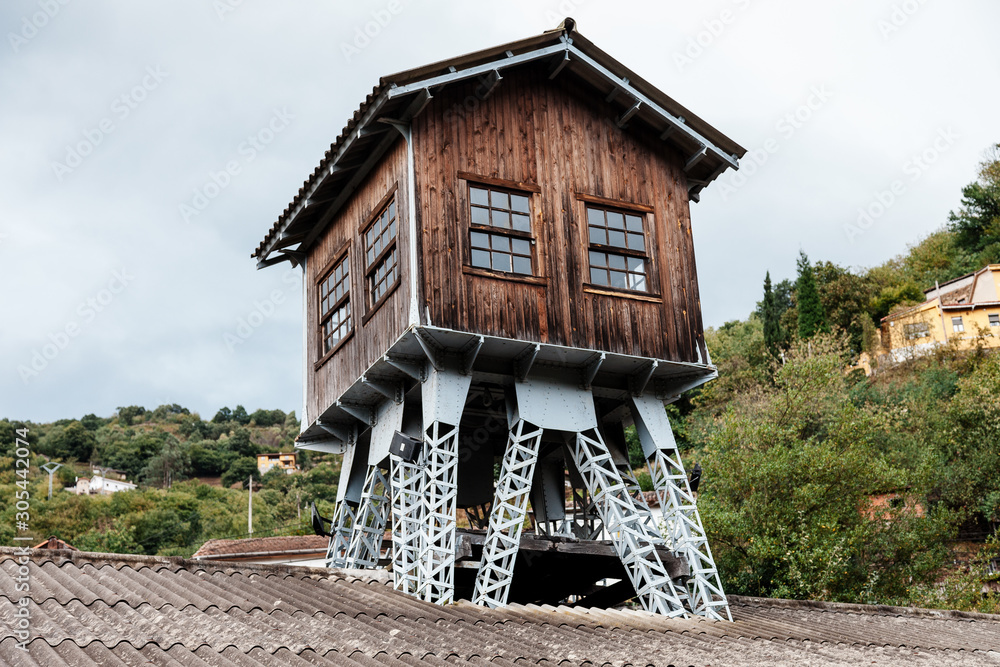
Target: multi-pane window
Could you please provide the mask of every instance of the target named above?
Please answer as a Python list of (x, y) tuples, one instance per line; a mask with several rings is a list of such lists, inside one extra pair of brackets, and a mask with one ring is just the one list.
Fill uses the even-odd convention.
[(320, 308), (319, 307), (322, 344), (322, 353), (326, 354), (335, 347), (351, 330), (350, 278), (348, 256), (344, 255), (322, 280), (319, 286)]
[(908, 340), (917, 339), (930, 336), (929, 326), (926, 322), (920, 322), (922, 323), (905, 324), (903, 328), (905, 337)]
[(952, 317), (953, 332), (964, 332), (965, 330), (962, 316), (958, 317)]
[(367, 274), (367, 285), (370, 305), (375, 305), (395, 284), (399, 276), (398, 265), (398, 255), (396, 243), (397, 231), (396, 205), (393, 197), (363, 233)]
[(639, 214), (595, 207), (588, 205), (586, 209), (588, 226), (589, 248), (590, 282), (594, 285), (644, 292), (648, 292), (646, 242), (643, 217)]
[(990, 314), (988, 317), (990, 327), (1000, 327), (1000, 314)]
[(469, 186), (470, 208), (470, 227), (471, 265), (475, 267), (514, 274), (533, 275), (532, 267), (530, 198), (525, 194), (474, 184)]

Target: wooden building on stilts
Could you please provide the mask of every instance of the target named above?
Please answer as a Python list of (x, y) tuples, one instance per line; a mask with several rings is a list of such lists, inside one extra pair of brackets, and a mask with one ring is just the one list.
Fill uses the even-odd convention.
[[(716, 377), (704, 339), (688, 203), (728, 168), (736, 169), (745, 150), (591, 43), (568, 20), (544, 34), (382, 78), (252, 255), (261, 269), (288, 260), (304, 274), (305, 412), (297, 447), (344, 455), (335, 514), (322, 526), (330, 534), (329, 565), (336, 567), (390, 567), (397, 589), (442, 604), (461, 598), (496, 607), (511, 602), (557, 603), (571, 597), (593, 607), (636, 597), (645, 609), (666, 615), (729, 618), (728, 606), (663, 404)], [(659, 506), (655, 511), (645, 502), (629, 463), (624, 429), (634, 424), (652, 475)], [(471, 528), (457, 530), (458, 511), (468, 516)], [(393, 535), (383, 558), (383, 535)]]

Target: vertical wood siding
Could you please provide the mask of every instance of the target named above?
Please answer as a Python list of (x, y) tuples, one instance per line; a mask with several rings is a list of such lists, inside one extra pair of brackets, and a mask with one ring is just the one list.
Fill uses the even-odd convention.
[[(409, 264), (407, 192), (406, 143), (399, 138), (309, 251), (307, 263), (308, 286), (306, 316), (309, 365), (307, 371), (307, 402), (310, 420), (314, 420), (328, 407), (405, 331), (408, 321), (409, 282), (412, 270)], [(362, 323), (367, 307), (363, 243), (359, 231), (360, 226), (376, 212), (375, 208), (394, 186), (397, 212), (397, 249), (399, 261), (400, 284), (367, 321)], [(313, 364), (320, 358), (319, 307), (316, 283), (321, 274), (349, 240), (351, 281), (350, 294), (352, 309), (353, 334), (319, 369), (313, 370)]]
[[(695, 265), (683, 157), (654, 135), (632, 128), (618, 129), (610, 105), (565, 74), (550, 82), (542, 70), (523, 69), (504, 73), (504, 79), (488, 99), (478, 97), (479, 81), (440, 91), (413, 124), (424, 303), (433, 325), (467, 331), (682, 361), (697, 361), (703, 349), (703, 329)], [(542, 286), (463, 273), (469, 255), (467, 190), (459, 172), (539, 186), (542, 192), (532, 196), (535, 272), (547, 280)], [(650, 206), (654, 212), (647, 215), (647, 242), (652, 249), (649, 280), (662, 303), (589, 293), (582, 286), (589, 278), (585, 206), (576, 193)]]

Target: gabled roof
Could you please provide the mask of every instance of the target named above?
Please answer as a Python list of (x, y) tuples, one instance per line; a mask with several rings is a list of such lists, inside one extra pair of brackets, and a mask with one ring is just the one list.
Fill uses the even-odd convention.
[[(0, 578), (0, 665), (80, 665), (343, 665), (422, 664), (529, 665), (659, 665), (862, 664), (995, 665), (1000, 645), (1000, 616), (884, 607), (730, 597), (735, 622), (664, 618), (640, 611), (518, 605), (493, 610), (463, 602), (441, 607), (393, 590), (385, 572), (330, 570), (279, 565), (235, 565), (159, 557), (29, 550), (30, 618), (25, 640), (16, 636), (15, 605), (26, 593), (17, 590), (14, 575)], [(9, 574), (16, 572), (21, 550), (0, 547), (0, 567)]]
[(593, 44), (576, 31), (574, 20), (567, 18), (558, 28), (533, 37), (384, 77), (362, 104), (252, 255), (261, 268), (286, 259), (296, 260), (350, 196), (398, 136), (386, 121), (407, 123), (419, 114), (436, 92), (449, 85), (480, 76), (498, 84), (506, 70), (531, 64), (549, 66), (550, 77), (572, 75), (582, 80), (606, 101), (621, 127), (628, 123), (642, 123), (659, 133), (660, 139), (688, 156), (686, 164), (692, 200), (697, 201), (701, 190), (728, 168), (736, 168), (746, 150)]
[(285, 556), (325, 554), (328, 546), (328, 538), (316, 535), (301, 535), (297, 536), (276, 536), (260, 538), (234, 539), (215, 539), (206, 541), (191, 558), (195, 559), (215, 559), (246, 558), (270, 556)]

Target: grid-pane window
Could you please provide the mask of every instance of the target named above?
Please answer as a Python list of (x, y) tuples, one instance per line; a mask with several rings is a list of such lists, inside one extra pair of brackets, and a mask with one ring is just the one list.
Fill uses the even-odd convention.
[(964, 332), (965, 330), (962, 316), (958, 317), (952, 317), (953, 332)]
[(1000, 327), (1000, 314), (992, 314), (988, 316), (989, 322), (990, 327)]
[(473, 267), (514, 274), (533, 275), (532, 267), (530, 197), (524, 194), (480, 185), (469, 185), (470, 207), (470, 231), (471, 263)]
[(589, 258), (590, 282), (595, 285), (635, 291), (649, 292), (649, 285), (647, 279), (647, 241), (645, 236), (643, 215), (587, 206), (588, 235), (590, 247)]
[(363, 234), (365, 249), (365, 259), (367, 271), (367, 285), (370, 305), (375, 305), (395, 284), (399, 277), (398, 262), (398, 254), (396, 246), (397, 228), (396, 206), (393, 198), (367, 228)]
[(350, 279), (348, 258), (346, 254), (331, 270), (320, 283), (319, 295), (320, 299), (320, 318), (322, 338), (322, 351), (324, 355), (335, 347), (351, 330)]

